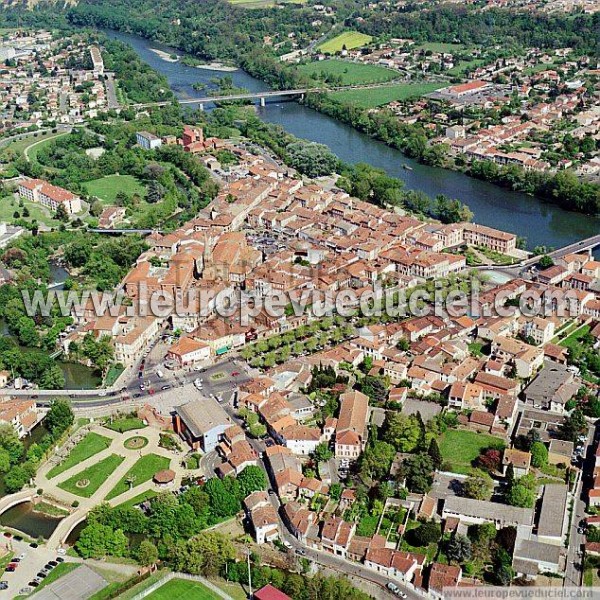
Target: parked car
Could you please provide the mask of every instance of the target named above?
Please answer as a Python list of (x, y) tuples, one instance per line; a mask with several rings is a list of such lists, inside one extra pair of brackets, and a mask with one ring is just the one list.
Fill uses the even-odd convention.
[[(61, 557), (61, 556), (57, 556), (59, 557), (55, 557), (57, 558), (55, 559), (57, 563), (62, 563), (64, 562), (64, 558)], [(60, 548), (59, 551), (60, 553)]]
[(59, 548), (57, 551), (58, 554), (61, 555), (66, 555), (66, 549), (62, 548)]
[(41, 571), (37, 573), (37, 577), (41, 579), (42, 579), (46, 578), (47, 574), (42, 571)]
[(400, 589), (392, 582), (388, 582), (386, 586), (387, 588), (388, 589), (394, 593)]
[(47, 563), (52, 567), (56, 567), (58, 565), (58, 561), (56, 560), (52, 560)]
[(34, 580), (30, 581), (27, 585), (33, 588), (35, 588), (39, 586), (39, 582)]
[(5, 569), (6, 572), (14, 572), (16, 569), (16, 565), (14, 564), (9, 564)]

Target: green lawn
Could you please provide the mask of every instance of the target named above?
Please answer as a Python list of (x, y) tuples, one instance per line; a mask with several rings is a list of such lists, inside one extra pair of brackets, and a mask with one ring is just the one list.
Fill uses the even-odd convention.
[[(95, 465), (89, 467), (63, 482), (57, 485), (62, 489), (75, 495), (90, 498), (119, 466), (123, 462), (124, 457), (112, 454)], [(83, 480), (89, 480), (89, 484), (85, 487), (77, 487), (76, 483)]]
[(139, 459), (109, 493), (106, 497), (106, 501), (124, 493), (131, 488), (127, 480), (132, 479), (131, 487), (136, 487), (150, 480), (157, 472), (168, 468), (170, 464), (170, 459), (166, 457), (153, 454), (143, 456)]
[(350, 85), (374, 83), (385, 82), (392, 80), (398, 77), (398, 73), (390, 69), (381, 66), (364, 64), (332, 59), (304, 64), (297, 67), (300, 72), (317, 80), (324, 79), (323, 75), (333, 75), (341, 77), (341, 85)]
[(441, 83), (430, 82), (429, 83), (401, 84), (387, 86), (378, 88), (341, 91), (336, 91), (331, 94), (333, 98), (344, 103), (353, 104), (359, 107), (366, 108), (372, 108), (384, 105), (394, 101), (399, 101), (407, 99), (411, 97), (418, 97), (444, 87)]
[(133, 507), (141, 503), (151, 499), (157, 496), (159, 494), (153, 490), (148, 490), (141, 493), (127, 501), (120, 503), (119, 506), (126, 507)]
[(112, 441), (111, 439), (93, 432), (90, 432), (83, 438), (78, 443), (71, 451), (65, 460), (51, 469), (48, 473), (48, 478), (50, 479), (80, 463), (109, 447)]
[[(37, 137), (32, 134), (28, 135), (21, 139), (11, 142), (3, 147), (14, 151), (19, 154), (23, 154), (26, 148), (42, 140), (49, 140), (66, 134), (64, 133), (54, 133), (50, 132), (38, 133)], [(32, 149), (34, 153), (39, 146), (43, 146), (40, 144)]]
[(332, 53), (340, 52), (345, 46), (348, 50), (364, 46), (372, 40), (371, 36), (354, 31), (347, 31), (323, 43), (317, 48), (324, 53)]
[(566, 337), (561, 341), (559, 343), (560, 346), (568, 348), (578, 345), (578, 340), (588, 334), (590, 330), (590, 325), (585, 325), (574, 330)]
[(68, 134), (64, 133), (61, 133), (43, 137), (43, 139), (35, 139), (31, 140), (29, 145), (24, 149), (24, 152), (31, 162), (37, 162), (37, 155), (40, 150), (48, 146), (54, 139)]
[(136, 417), (122, 417), (124, 418), (115, 419), (111, 422), (105, 424), (104, 426), (112, 430), (117, 432), (122, 433), (133, 430), (145, 428), (146, 424), (140, 419)]
[(219, 600), (222, 598), (202, 584), (198, 582), (174, 578), (154, 592), (146, 597), (150, 600), (171, 600), (174, 598), (189, 600)]
[(118, 192), (122, 191), (129, 195), (137, 194), (143, 198), (146, 193), (146, 188), (138, 179), (130, 175), (109, 175), (105, 177), (83, 183), (83, 187), (85, 188), (89, 195), (98, 197), (103, 202), (107, 204), (115, 204), (115, 199)]
[(14, 213), (17, 211), (22, 218), (25, 206), (29, 212), (29, 217), (23, 217), (28, 221), (33, 221), (34, 219), (39, 223), (43, 224), (49, 227), (58, 227), (61, 223), (50, 216), (51, 212), (45, 210), (38, 204), (23, 199), (23, 207), (20, 206), (21, 199), (15, 200), (13, 196), (7, 196), (0, 199), (0, 221), (12, 223), (14, 219)]
[(445, 432), (439, 442), (439, 446), (444, 462), (449, 464), (453, 472), (460, 473), (468, 473), (472, 466), (473, 461), (478, 457), (482, 450), (491, 447), (498, 449), (503, 449), (505, 445), (503, 441), (496, 437), (482, 433), (466, 430), (451, 429)]

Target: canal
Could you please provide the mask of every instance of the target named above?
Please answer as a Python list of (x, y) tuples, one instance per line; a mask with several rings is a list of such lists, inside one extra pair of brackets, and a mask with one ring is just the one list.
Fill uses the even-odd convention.
[[(440, 194), (459, 199), (469, 206), (476, 222), (515, 233), (525, 238), (530, 249), (538, 245), (561, 247), (574, 241), (592, 236), (600, 231), (600, 219), (564, 210), (523, 193), (511, 192), (489, 183), (477, 180), (457, 172), (422, 165), (405, 157), (402, 153), (327, 116), (295, 102), (273, 102), (262, 108), (257, 108), (257, 113), (264, 121), (278, 124), (296, 136), (325, 144), (343, 160), (349, 163), (366, 162), (384, 169), (391, 175), (404, 180), (407, 188), (421, 190), (433, 197)], [(180, 100), (206, 95), (206, 90), (197, 91), (191, 86), (195, 83), (205, 84), (206, 89), (215, 88), (214, 78), (226, 75), (231, 76), (235, 85), (255, 92), (269, 89), (265, 83), (240, 70), (224, 73), (208, 69), (188, 66), (180, 62), (168, 62), (152, 51), (158, 49), (174, 55), (181, 52), (134, 35), (111, 31), (104, 31), (108, 35), (129, 44), (146, 63), (166, 77), (173, 91)], [(411, 166), (412, 170), (403, 169), (404, 164)]]

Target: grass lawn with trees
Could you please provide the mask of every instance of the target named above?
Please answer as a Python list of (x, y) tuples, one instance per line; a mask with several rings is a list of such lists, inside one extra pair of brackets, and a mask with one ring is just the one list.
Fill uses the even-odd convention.
[(563, 347), (568, 348), (578, 344), (578, 340), (582, 338), (588, 334), (590, 330), (590, 325), (585, 325), (572, 331), (569, 335), (559, 342), (559, 345)]
[(150, 600), (170, 600), (173, 598), (184, 598), (187, 600), (220, 600), (221, 597), (205, 586), (198, 582), (175, 578), (166, 583), (153, 593), (146, 597)]
[(340, 52), (344, 47), (349, 50), (363, 46), (371, 42), (372, 36), (354, 31), (348, 31), (322, 43), (318, 48), (321, 52), (333, 54), (333, 53)]
[(115, 204), (117, 194), (122, 191), (131, 196), (137, 193), (140, 197), (144, 198), (146, 194), (146, 188), (139, 180), (130, 175), (115, 175), (106, 176), (102, 178), (93, 180), (83, 183), (84, 187), (90, 196), (95, 196), (100, 199), (103, 203), (111, 205)]
[(444, 87), (442, 84), (434, 82), (428, 82), (424, 83), (412, 83), (392, 85), (378, 88), (335, 91), (331, 95), (334, 99), (347, 104), (352, 104), (362, 108), (372, 108), (384, 105), (394, 101), (398, 101), (405, 100), (412, 97), (418, 97)]
[(150, 454), (144, 456), (139, 459), (107, 495), (105, 500), (109, 500), (124, 493), (130, 489), (149, 481), (159, 471), (169, 468), (170, 463), (170, 459), (166, 457), (154, 454)]
[[(24, 219), (29, 222), (35, 220), (39, 223), (51, 227), (59, 227), (60, 221), (52, 217), (52, 212), (41, 207), (39, 204), (22, 199), (16, 200), (13, 195), (0, 198), (0, 221), (11, 223), (15, 217), (15, 212), (19, 213), (19, 217)], [(29, 213), (28, 217), (23, 215), (25, 207)], [(20, 206), (22, 200), (23, 206)]]
[(119, 466), (125, 458), (112, 453), (111, 455), (94, 465), (80, 472), (58, 485), (62, 489), (75, 495), (88, 498), (92, 496)]
[(473, 461), (480, 455), (481, 451), (487, 448), (503, 449), (505, 445), (503, 441), (496, 437), (482, 433), (466, 430), (450, 429), (443, 434), (439, 443), (439, 447), (444, 463), (448, 463), (451, 467), (452, 472), (467, 474), (472, 467)]
[(84, 438), (83, 437), (71, 451), (65, 460), (51, 469), (46, 476), (50, 479), (80, 463), (109, 447), (112, 441), (111, 439), (96, 433), (90, 431)]
[(314, 78), (315, 80), (324, 79), (328, 76), (341, 77), (339, 84), (344, 85), (352, 85), (385, 82), (398, 78), (398, 73), (390, 69), (381, 66), (356, 63), (340, 60), (331, 59), (318, 62), (312, 62), (297, 66), (298, 70), (305, 75)]

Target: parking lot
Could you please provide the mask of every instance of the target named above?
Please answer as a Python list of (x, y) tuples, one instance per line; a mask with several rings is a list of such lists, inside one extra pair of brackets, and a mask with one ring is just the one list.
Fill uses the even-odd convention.
[[(14, 571), (6, 571), (1, 579), (8, 584), (8, 588), (4, 590), (0, 591), (0, 598), (13, 598), (18, 595), (23, 595), (29, 593), (35, 589), (27, 584), (36, 578), (36, 575), (42, 571), (49, 561), (58, 562), (70, 562), (74, 560), (69, 557), (57, 555), (56, 551), (50, 550), (43, 545), (36, 547), (32, 547), (27, 541), (11, 538), (8, 542), (12, 548), (13, 556), (18, 562), (12, 563), (15, 567)], [(49, 568), (48, 573), (53, 570)], [(39, 582), (44, 578), (40, 577)], [(25, 590), (29, 588), (29, 592)]]

